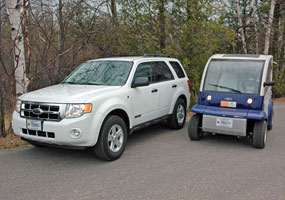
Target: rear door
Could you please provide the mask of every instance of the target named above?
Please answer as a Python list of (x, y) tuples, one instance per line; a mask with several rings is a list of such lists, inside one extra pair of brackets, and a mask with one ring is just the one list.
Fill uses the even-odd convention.
[(159, 95), (159, 117), (163, 116), (168, 114), (173, 97), (174, 92), (177, 88), (177, 86), (175, 83), (174, 77), (172, 73), (167, 64), (163, 61), (159, 61), (155, 62), (152, 62), (152, 66), (154, 78), (154, 82), (153, 85), (158, 89)]
[(133, 118), (134, 126), (154, 119), (159, 117), (158, 113), (159, 107), (159, 91), (156, 84), (153, 84), (153, 78), (152, 63), (150, 62), (146, 62), (138, 65), (136, 71), (134, 75), (133, 80), (134, 81), (136, 77), (148, 77), (150, 84), (149, 86), (138, 87), (130, 89), (131, 93), (132, 102)]

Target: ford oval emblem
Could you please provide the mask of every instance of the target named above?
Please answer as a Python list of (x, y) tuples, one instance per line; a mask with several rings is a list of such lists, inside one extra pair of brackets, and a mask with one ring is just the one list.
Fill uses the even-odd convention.
[(225, 97), (225, 100), (230, 101), (234, 100), (230, 97)]
[(36, 115), (39, 115), (43, 113), (44, 111), (40, 108), (36, 108), (32, 110), (32, 113)]

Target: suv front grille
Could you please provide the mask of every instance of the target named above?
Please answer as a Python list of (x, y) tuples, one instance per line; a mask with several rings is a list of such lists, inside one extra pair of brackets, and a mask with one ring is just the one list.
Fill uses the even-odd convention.
[[(61, 119), (60, 110), (62, 105), (58, 104), (39, 103), (37, 102), (22, 102), (20, 115), (24, 118), (35, 119), (45, 120), (50, 121), (60, 121)], [(38, 113), (34, 111), (38, 108), (40, 108), (38, 110), (39, 112)]]
[(50, 132), (38, 131), (27, 129), (22, 129), (22, 133), (25, 134), (36, 136), (41, 137), (55, 138), (55, 134), (54, 132)]

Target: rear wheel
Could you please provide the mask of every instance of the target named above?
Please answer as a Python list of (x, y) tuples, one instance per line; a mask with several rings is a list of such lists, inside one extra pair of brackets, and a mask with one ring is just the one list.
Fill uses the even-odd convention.
[(263, 148), (265, 147), (267, 136), (267, 122), (264, 120), (260, 120), (262, 121), (256, 121), (254, 125), (253, 136), (253, 147), (262, 149)]
[(188, 134), (190, 139), (193, 140), (198, 140), (202, 139), (203, 135), (203, 133), (201, 129), (202, 121), (202, 115), (198, 114), (196, 114), (192, 116), (189, 122), (188, 127)]
[(186, 117), (186, 106), (184, 101), (180, 98), (176, 101), (176, 103), (174, 107), (173, 112), (170, 119), (167, 122), (167, 126), (170, 128), (175, 129), (179, 129), (183, 128), (185, 123)]
[(114, 115), (109, 115), (105, 120), (100, 131), (100, 135), (98, 140), (97, 143), (94, 148), (94, 152), (97, 157), (101, 159), (110, 161), (118, 159), (122, 154), (125, 148), (127, 140), (127, 129), (126, 125), (124, 121), (121, 117)]

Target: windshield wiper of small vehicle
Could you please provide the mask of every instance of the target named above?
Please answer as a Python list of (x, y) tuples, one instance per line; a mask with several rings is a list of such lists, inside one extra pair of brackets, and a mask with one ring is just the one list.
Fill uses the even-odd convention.
[(228, 87), (220, 85), (214, 84), (207, 83), (209, 84), (207, 85), (210, 85), (222, 88), (232, 90), (230, 91), (236, 92), (240, 94), (243, 93), (241, 91)]
[(61, 84), (77, 84), (79, 83), (73, 82), (64, 82)]
[(83, 85), (101, 85), (103, 84), (93, 83), (83, 83), (69, 82), (63, 82), (63, 84), (70, 84)]

